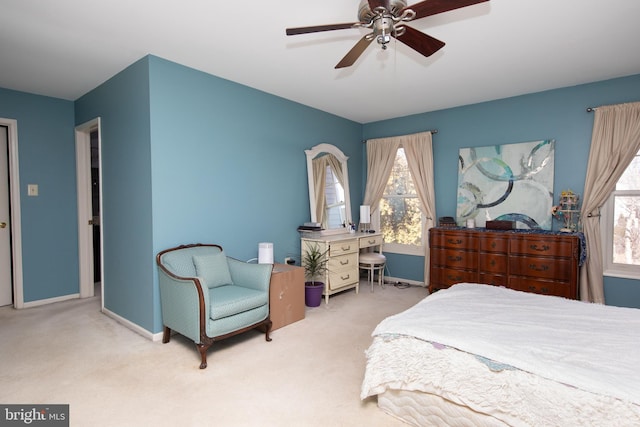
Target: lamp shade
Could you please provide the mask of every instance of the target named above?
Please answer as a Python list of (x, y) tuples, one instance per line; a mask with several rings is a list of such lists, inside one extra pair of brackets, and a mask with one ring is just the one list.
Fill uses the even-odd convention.
[(360, 208), (360, 222), (363, 223), (370, 223), (370, 206), (368, 205), (361, 205)]

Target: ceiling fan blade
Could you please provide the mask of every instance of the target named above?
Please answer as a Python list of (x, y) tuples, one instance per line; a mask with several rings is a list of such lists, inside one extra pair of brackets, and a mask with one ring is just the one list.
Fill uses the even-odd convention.
[(390, 11), (391, 7), (390, 8), (389, 0), (368, 0), (369, 8), (373, 11), (378, 7), (382, 7), (386, 9), (388, 11)]
[(417, 13), (414, 20), (460, 8), (488, 1), (490, 0), (426, 0), (406, 7), (402, 10), (410, 9)]
[(399, 36), (393, 36), (398, 40), (420, 53), (426, 57), (430, 56), (445, 46), (445, 43), (406, 25), (403, 26), (405, 30), (403, 34)]
[(334, 24), (313, 26), (292, 28), (286, 28), (286, 35), (294, 35), (317, 32), (337, 30), (353, 28), (357, 28), (360, 24), (359, 22), (350, 23)]
[(372, 40), (371, 38), (367, 38), (367, 36), (363, 36), (356, 44), (345, 56), (335, 67), (335, 69), (343, 68), (348, 67), (354, 64), (359, 57), (366, 49), (368, 47)]

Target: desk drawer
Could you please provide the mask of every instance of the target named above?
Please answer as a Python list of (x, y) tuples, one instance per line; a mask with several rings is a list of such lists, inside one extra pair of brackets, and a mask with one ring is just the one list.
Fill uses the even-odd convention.
[(358, 239), (352, 239), (354, 240), (349, 240), (334, 242), (329, 242), (329, 257), (334, 257), (350, 253), (356, 253), (359, 248)]
[(352, 269), (357, 270), (358, 268), (358, 257), (356, 252), (343, 255), (329, 258), (327, 266), (329, 273), (335, 272), (339, 272)]
[(338, 289), (359, 282), (359, 270), (351, 268), (351, 269), (344, 270), (333, 272), (329, 272), (329, 289), (332, 290)]
[(382, 237), (383, 236), (380, 235), (376, 236), (371, 236), (361, 237), (359, 240), (359, 247), (361, 248), (376, 247), (381, 245), (382, 243)]

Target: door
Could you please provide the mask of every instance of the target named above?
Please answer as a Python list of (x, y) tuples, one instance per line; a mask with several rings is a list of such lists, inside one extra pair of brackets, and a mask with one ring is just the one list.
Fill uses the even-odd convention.
[(96, 285), (99, 281), (102, 285), (101, 238), (102, 229), (100, 225), (100, 161), (99, 157), (100, 147), (100, 119), (98, 118), (76, 127), (76, 154), (77, 176), (78, 220), (80, 283), (80, 298), (94, 297)]
[(10, 213), (9, 184), (8, 149), (8, 132), (6, 126), (0, 126), (0, 306), (10, 305), (13, 301), (12, 288), (11, 238)]

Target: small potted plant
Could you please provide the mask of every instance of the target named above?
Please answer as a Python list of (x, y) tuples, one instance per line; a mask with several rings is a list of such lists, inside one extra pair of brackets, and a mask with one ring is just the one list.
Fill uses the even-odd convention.
[(322, 295), (325, 285), (322, 279), (327, 269), (327, 263), (326, 252), (321, 251), (318, 245), (316, 244), (307, 247), (303, 254), (301, 262), (305, 272), (305, 277), (308, 281), (305, 282), (305, 304), (309, 307), (318, 307), (321, 303), (322, 299)]

